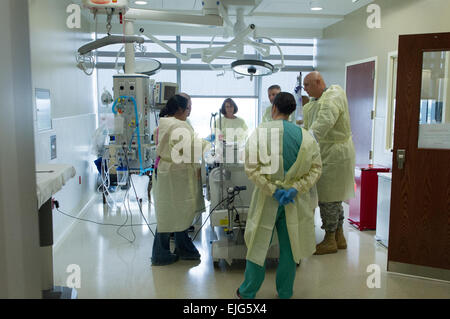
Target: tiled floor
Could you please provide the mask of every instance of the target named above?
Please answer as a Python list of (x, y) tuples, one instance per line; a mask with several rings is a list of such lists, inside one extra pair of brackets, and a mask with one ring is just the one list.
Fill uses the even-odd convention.
[[(72, 230), (57, 247), (54, 254), (54, 270), (55, 284), (64, 286), (69, 275), (66, 268), (72, 264), (80, 265), (81, 274), (81, 287), (77, 289), (79, 298), (136, 298), (225, 299), (232, 298), (235, 291), (242, 281), (246, 262), (242, 260), (235, 261), (230, 267), (222, 259), (217, 267), (212, 266), (211, 249), (212, 230), (207, 222), (194, 241), (202, 256), (201, 262), (179, 261), (172, 265), (152, 268), (150, 260), (153, 236), (146, 225), (122, 228), (99, 225), (83, 221), (77, 221)], [(344, 227), (348, 245), (348, 250), (341, 250), (335, 254), (316, 256), (303, 260), (297, 271), (293, 298), (450, 298), (450, 283), (414, 278), (386, 272), (387, 250), (374, 240), (375, 231), (360, 232), (345, 222)], [(102, 223), (123, 224), (127, 218), (123, 207), (120, 211), (114, 210), (104, 213), (99, 194), (81, 217)], [(256, 298), (276, 298), (275, 281), (276, 262), (270, 262), (267, 268), (266, 278)], [(372, 264), (378, 265), (381, 271), (380, 288), (368, 288), (367, 281), (371, 282), (373, 271), (367, 273), (367, 267)], [(148, 209), (148, 204), (144, 203), (143, 211), (154, 232), (156, 226), (154, 212)], [(130, 202), (133, 213), (133, 224), (144, 224), (136, 202)], [(320, 228), (321, 223), (318, 210), (316, 213), (316, 240), (321, 242), (324, 232)], [(65, 210), (62, 202), (61, 211)], [(119, 236), (118, 232), (128, 239)], [(208, 216), (204, 212), (203, 219)], [(345, 207), (346, 215), (349, 208)]]

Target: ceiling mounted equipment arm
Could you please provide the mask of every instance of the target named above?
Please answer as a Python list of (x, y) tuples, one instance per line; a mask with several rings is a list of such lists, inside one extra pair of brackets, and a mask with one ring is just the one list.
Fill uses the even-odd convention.
[[(152, 35), (147, 35), (147, 37), (182, 61), (188, 61), (196, 54), (200, 55), (201, 61), (208, 64), (212, 70), (224, 72), (231, 69), (236, 73), (249, 76), (251, 80), (254, 76), (268, 75), (280, 71), (284, 66), (284, 56), (279, 45), (272, 39), (265, 37), (256, 37), (254, 33), (256, 28), (254, 24), (247, 25), (244, 20), (246, 14), (252, 14), (263, 1), (259, 0), (202, 0), (203, 15), (197, 15), (187, 14), (183, 11), (174, 12), (158, 10), (134, 9), (128, 7), (128, 0), (119, 0), (115, 2), (103, 5), (94, 4), (94, 0), (83, 0), (85, 6), (96, 12), (106, 13), (108, 17), (107, 23), (108, 37), (86, 44), (77, 51), (83, 56), (94, 50), (110, 44), (125, 43), (125, 73), (135, 73), (135, 59), (133, 42), (144, 43), (144, 37), (134, 36), (134, 21), (139, 20), (146, 20), (163, 22), (204, 26), (218, 26), (223, 28), (225, 39), (232, 35), (233, 39), (224, 45), (220, 46), (213, 46), (214, 36), (208, 47), (200, 48), (186, 48), (186, 55), (172, 48)], [(261, 57), (270, 57), (271, 46), (276, 46), (280, 54), (281, 63), (276, 66), (264, 61), (254, 60), (243, 60), (245, 56), (245, 46), (252, 46)], [(111, 16), (116, 13), (121, 13), (121, 19), (125, 20), (124, 36), (113, 36), (109, 35)], [(219, 68), (211, 63), (218, 58), (225, 59), (232, 58), (237, 60), (230, 65)], [(229, 13), (236, 13), (236, 22), (231, 21)], [(272, 43), (262, 43), (257, 39), (266, 39)], [(77, 63), (85, 64), (86, 57)], [(139, 31), (144, 34), (144, 28)]]
[(175, 50), (169, 46), (152, 35), (148, 34), (145, 34), (149, 39), (160, 46), (165, 49), (172, 54), (183, 61), (187, 61), (191, 58), (190, 54), (186, 55), (184, 55)]
[(131, 7), (125, 15), (125, 19), (132, 20), (145, 20), (167, 22), (178, 23), (182, 24), (216, 26), (223, 26), (223, 19), (218, 15), (195, 15), (175, 14), (171, 12), (155, 10), (137, 9), (132, 9)]
[(107, 36), (103, 38), (89, 43), (83, 46), (78, 49), (78, 53), (81, 55), (84, 55), (92, 51), (105, 46), (113, 44), (124, 43), (144, 43), (144, 38), (137, 36)]
[[(284, 60), (284, 55), (281, 49), (281, 48), (278, 43), (277, 43), (272, 39), (268, 37), (256, 37), (253, 39), (265, 39), (273, 43), (277, 48), (280, 54), (281, 62), (280, 64), (274, 64), (275, 72), (281, 71), (280, 70), (285, 67)], [(270, 53), (270, 50), (269, 51)]]
[(224, 22), (224, 38), (228, 38), (232, 33), (233, 35), (233, 28), (234, 24), (233, 23), (230, 19), (228, 14), (227, 9), (225, 9), (222, 2), (219, 3), (219, 7), (218, 9), (221, 17), (223, 18)]
[(255, 26), (256, 25), (252, 24), (242, 31), (232, 40), (227, 44), (214, 52), (211, 56), (208, 56), (202, 57), (202, 61), (206, 63), (211, 63), (211, 62), (229, 49), (233, 47), (234, 45), (241, 44), (244, 39), (255, 30)]
[(250, 39), (247, 39), (245, 42), (246, 44), (251, 46), (255, 48), (255, 50), (259, 53), (264, 57), (266, 57), (270, 55), (270, 45), (261, 43), (259, 43)]

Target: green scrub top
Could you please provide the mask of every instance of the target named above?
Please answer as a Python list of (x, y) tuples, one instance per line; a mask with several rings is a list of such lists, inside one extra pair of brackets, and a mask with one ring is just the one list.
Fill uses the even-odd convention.
[(302, 142), (303, 137), (301, 128), (297, 126), (291, 122), (284, 120), (283, 121), (283, 157), (284, 173), (286, 174), (297, 159), (298, 153), (300, 149)]

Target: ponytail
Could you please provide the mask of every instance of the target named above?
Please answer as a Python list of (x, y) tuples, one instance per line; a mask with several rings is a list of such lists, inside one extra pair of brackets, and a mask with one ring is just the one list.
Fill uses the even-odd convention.
[(161, 112), (165, 109), (165, 115), (168, 116), (172, 116), (176, 114), (179, 109), (186, 110), (188, 105), (188, 99), (180, 95), (175, 95), (169, 99), (166, 105)]

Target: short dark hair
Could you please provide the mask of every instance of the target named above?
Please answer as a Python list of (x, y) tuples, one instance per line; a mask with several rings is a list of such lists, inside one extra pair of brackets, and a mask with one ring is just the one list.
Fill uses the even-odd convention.
[(166, 107), (164, 107), (164, 108), (160, 110), (159, 117), (160, 118), (166, 117), (168, 115), (168, 111)]
[(281, 91), (281, 87), (278, 85), (273, 85), (269, 87), (268, 90), (269, 91), (276, 89)]
[(173, 116), (180, 109), (184, 111), (187, 109), (188, 103), (188, 99), (180, 95), (173, 95), (168, 101), (166, 105), (163, 110), (163, 114), (165, 113), (166, 116)]
[(226, 103), (230, 103), (234, 108), (234, 110), (233, 114), (236, 114), (238, 112), (238, 108), (236, 104), (233, 99), (229, 98), (228, 98), (226, 99), (225, 99), (220, 110), (221, 113), (225, 115), (226, 115), (226, 111), (225, 107)]
[(293, 95), (289, 93), (285, 92), (279, 92), (281, 93), (277, 94), (274, 100), (273, 105), (283, 114), (289, 115), (296, 110), (296, 101)]

